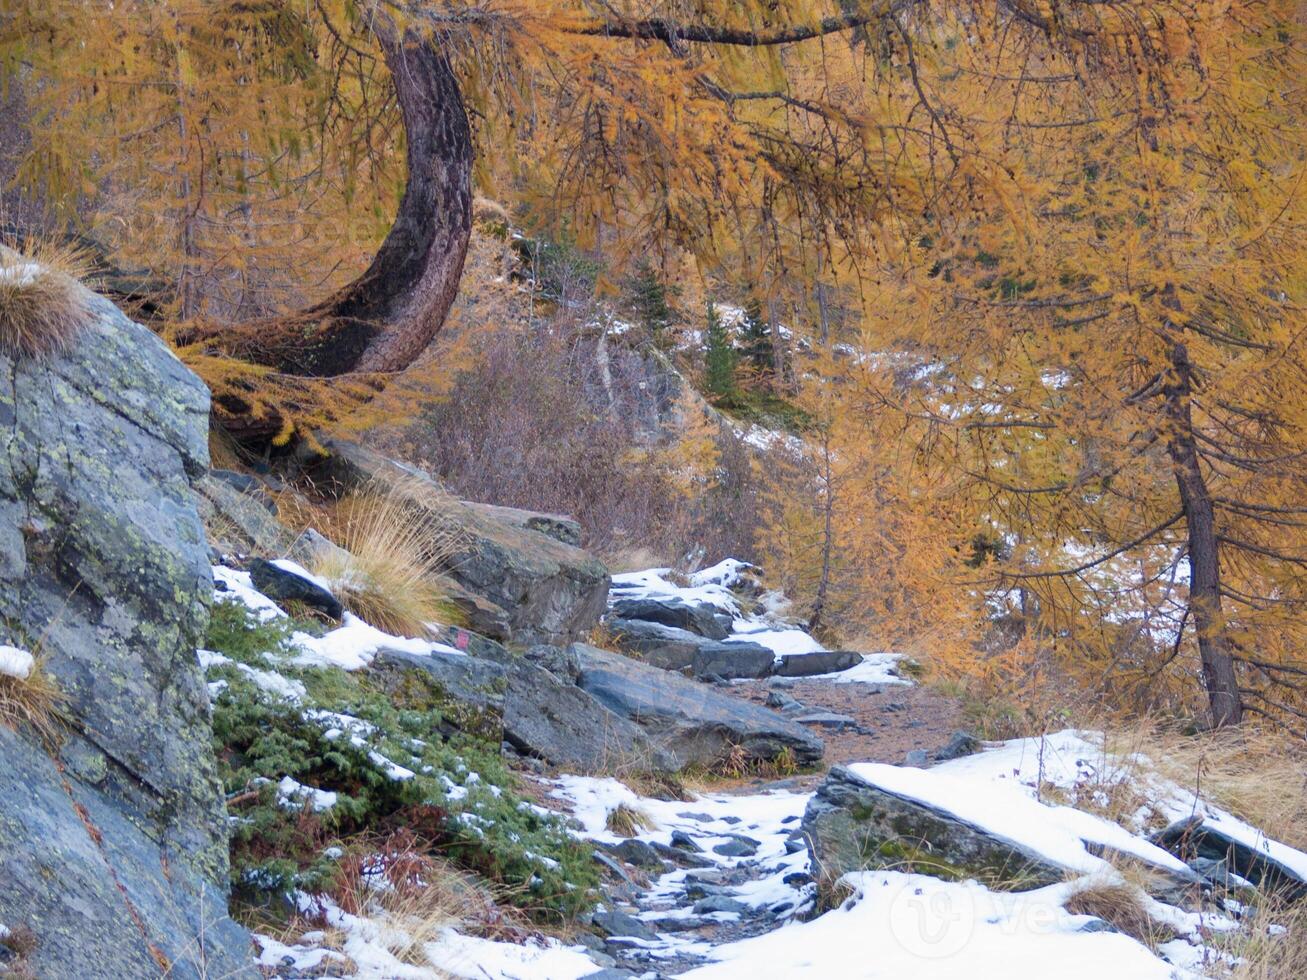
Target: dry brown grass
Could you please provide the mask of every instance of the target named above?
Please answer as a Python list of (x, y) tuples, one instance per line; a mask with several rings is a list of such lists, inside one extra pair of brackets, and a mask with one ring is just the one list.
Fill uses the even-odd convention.
[(332, 590), (348, 610), (378, 629), (397, 635), (422, 636), (428, 632), (428, 623), (449, 622), (457, 614), (435, 580), (458, 543), (458, 533), (429, 511), (408, 504), (403, 487), (366, 486), (342, 499), (335, 507), (325, 533), (348, 553), (325, 549), (310, 561), (311, 572), (330, 581)]
[(344, 857), (332, 892), (340, 907), (351, 914), (372, 918), (385, 926), (380, 940), (397, 959), (409, 965), (431, 969), (425, 946), (438, 941), (444, 929), (456, 928), (463, 933), (520, 942), (535, 934), (520, 911), (506, 908), (500, 900), (508, 896), (494, 892), (486, 883), (433, 855), (430, 842), (404, 828)]
[(28, 727), (49, 745), (57, 742), (61, 723), (61, 708), (65, 699), (51, 676), (44, 668), (44, 658), (38, 654), (27, 678), (19, 678), (0, 673), (0, 724), (13, 730)]
[[(1162, 775), (1258, 828), (1268, 836), (1300, 849), (1307, 848), (1307, 753), (1300, 739), (1251, 726), (1199, 734), (1186, 734), (1146, 723), (1133, 728), (1108, 730), (1107, 750), (1123, 764)], [(1146, 757), (1147, 763), (1133, 760), (1136, 755)]]
[(1176, 938), (1174, 931), (1151, 916), (1148, 910), (1144, 892), (1136, 885), (1124, 880), (1091, 878), (1078, 881), (1071, 895), (1063, 905), (1070, 914), (1093, 916), (1110, 924), (1120, 932), (1133, 938), (1154, 950), (1161, 944)]
[(90, 269), (85, 255), (73, 248), (32, 239), (21, 253), (0, 243), (0, 353), (15, 359), (43, 359), (68, 350), (89, 321), (91, 294), (79, 281)]
[(1270, 901), (1260, 906), (1246, 922), (1237, 939), (1238, 945), (1227, 951), (1239, 958), (1229, 980), (1301, 980), (1307, 976), (1307, 908), (1301, 903), (1293, 904)]
[(654, 822), (650, 816), (642, 810), (625, 803), (620, 803), (615, 807), (607, 812), (606, 819), (606, 828), (611, 832), (619, 836), (629, 838), (637, 836), (641, 830), (648, 830), (654, 826)]

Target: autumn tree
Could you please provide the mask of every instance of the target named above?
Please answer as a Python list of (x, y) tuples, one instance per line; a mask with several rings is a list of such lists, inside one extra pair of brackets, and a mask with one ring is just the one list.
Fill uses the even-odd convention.
[[(27, 177), (46, 180), (52, 198), (69, 206), (79, 198), (134, 203), (99, 211), (107, 238), (176, 286), (177, 343), (216, 389), (219, 417), (248, 436), (289, 440), (294, 426), (277, 401), (337, 397), (408, 365), (439, 330), (457, 289), (469, 233), (473, 183), (519, 189), (527, 212), (569, 218), (585, 246), (601, 231), (616, 261), (676, 242), (709, 263), (734, 260), (756, 277), (810, 240), (834, 234), (849, 244), (887, 215), (916, 213), (943, 185), (990, 181), (992, 168), (978, 156), (963, 164), (942, 113), (910, 79), (936, 10), (924, 2), (661, 3), (641, 0), (598, 8), (578, 0), (509, 0), (491, 5), (473, 1), (319, 0), (309, 4), (184, 0), (103, 5), (8, 0), (1, 16), (7, 70), (25, 77), (37, 106)], [(1105, 15), (1089, 0), (1060, 4), (1055, 16), (1006, 0), (948, 9), (944, 16), (984, 24), (989, 44), (1012, 32), (1049, 49), (1091, 38)], [(297, 272), (281, 296), (261, 295), (262, 285)], [(905, 83), (882, 88), (864, 80), (882, 77)]]
[[(865, 280), (865, 349), (901, 360), (901, 370), (866, 372), (861, 389), (870, 406), (899, 413), (918, 451), (962, 480), (950, 495), (950, 514), (969, 515), (978, 534), (1004, 545), (983, 555), (978, 572), (955, 580), (999, 612), (1026, 620), (1024, 650), (1053, 658), (1087, 685), (1132, 690), (1144, 704), (1167, 686), (1200, 677), (1213, 725), (1236, 724), (1246, 711), (1300, 725), (1304, 715), (1303, 603), (1307, 596), (1307, 414), (1297, 392), (1305, 379), (1303, 136), (1303, 28), (1292, 4), (1239, 4), (1184, 12), (1160, 3), (1100, 10), (1114, 26), (1083, 47), (1010, 46), (1001, 53), (971, 44), (917, 45), (916, 77), (934, 106), (971, 105), (965, 118), (943, 113), (938, 120), (1011, 177), (977, 190), (970, 206), (908, 225), (905, 245)], [(961, 27), (938, 24), (940, 42), (958, 37)]]

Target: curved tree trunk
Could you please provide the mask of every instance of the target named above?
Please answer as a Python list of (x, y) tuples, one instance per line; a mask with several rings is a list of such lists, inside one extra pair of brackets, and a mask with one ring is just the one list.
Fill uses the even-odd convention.
[[(436, 37), (412, 29), (401, 34), (380, 19), (375, 30), (393, 79), (407, 138), (407, 183), (395, 221), (366, 272), (325, 301), (298, 313), (233, 326), (209, 328), (207, 339), (240, 358), (295, 377), (324, 378), (359, 372), (396, 372), (411, 364), (439, 331), (455, 298), (470, 237), (472, 204), (471, 177), (473, 154), (471, 131), (457, 78)], [(251, 420), (251, 432), (268, 429), (268, 421)]]

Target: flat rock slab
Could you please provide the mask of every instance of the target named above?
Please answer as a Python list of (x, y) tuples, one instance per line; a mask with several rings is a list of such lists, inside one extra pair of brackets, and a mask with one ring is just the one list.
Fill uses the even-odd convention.
[(718, 642), (704, 645), (695, 653), (691, 663), (691, 668), (695, 677), (701, 679), (716, 677), (727, 679), (756, 679), (770, 675), (774, 667), (775, 657), (771, 650), (758, 644), (743, 642)]
[(797, 723), (817, 727), (838, 730), (857, 727), (857, 721), (849, 716), (821, 710), (806, 710), (788, 715)]
[(611, 605), (612, 614), (623, 619), (650, 622), (685, 630), (711, 640), (724, 640), (731, 634), (733, 617), (710, 604), (692, 604), (676, 598), (626, 598), (614, 600)]
[(654, 741), (670, 753), (679, 768), (689, 765), (711, 766), (725, 759), (737, 745), (751, 761), (770, 761), (788, 751), (800, 765), (819, 761), (823, 751), (822, 741), (797, 723), (761, 706), (740, 700), (718, 690), (617, 654), (579, 645), (580, 686), (609, 709), (641, 726)]
[(863, 661), (863, 654), (846, 651), (824, 651), (805, 654), (790, 654), (781, 656), (774, 672), (777, 676), (792, 677), (802, 677), (839, 672), (850, 669)]
[(814, 873), (833, 879), (851, 871), (888, 867), (927, 874), (948, 880), (972, 878), (1034, 888), (1064, 881), (1068, 870), (1018, 843), (999, 836), (959, 818), (949, 812), (884, 790), (859, 778), (842, 765), (833, 768), (807, 806), (801, 827), (812, 854)]

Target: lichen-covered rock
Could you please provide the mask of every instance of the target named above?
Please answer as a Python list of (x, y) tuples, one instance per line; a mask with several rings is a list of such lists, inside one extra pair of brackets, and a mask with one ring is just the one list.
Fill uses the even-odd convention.
[(462, 587), (506, 612), (512, 640), (518, 642), (567, 642), (585, 635), (596, 625), (605, 608), (610, 581), (606, 568), (596, 558), (560, 538), (571, 538), (565, 518), (456, 500), (446, 495), (426, 473), (381, 456), (354, 443), (326, 438), (320, 440), (330, 455), (316, 462), (319, 481), (331, 480), (346, 488), (372, 483), (380, 484), (401, 495), (406, 503), (429, 514), (452, 533), (451, 552), (445, 562), (445, 573)]
[(1068, 870), (1015, 842), (1001, 837), (965, 821), (948, 812), (893, 793), (862, 780), (844, 766), (834, 766), (808, 804), (802, 824), (816, 873), (831, 881), (848, 872), (885, 867), (918, 872), (952, 880), (972, 878), (1016, 888), (1034, 888), (1063, 881)]
[(507, 668), (499, 663), (471, 656), (436, 651), (420, 655), (382, 647), (377, 653), (369, 668), (371, 674), (396, 704), (420, 703), (438, 705), (451, 727), (498, 743), (502, 738)]
[(208, 391), (156, 338), (104, 300), (95, 299), (91, 319), (72, 352), (43, 362), (0, 360), (0, 642), (38, 651), (66, 700), (60, 745), (48, 747), (28, 731), (0, 730), (0, 923), (30, 929), (37, 943), (27, 965), (41, 977), (245, 976), (249, 970), (249, 936), (226, 917), (227, 855), (226, 814), (212, 754), (207, 691), (194, 653), (205, 627), (212, 586), (207, 547), (190, 483), (207, 469)]
[(799, 725), (764, 707), (732, 697), (705, 685), (608, 651), (578, 644), (577, 649), (581, 671), (579, 685), (613, 712), (642, 726), (655, 743), (672, 755), (678, 768), (693, 765), (712, 766), (724, 760), (737, 746), (750, 761), (771, 761), (788, 752), (799, 765), (819, 761), (824, 749), (821, 740)]
[(269, 496), (253, 478), (221, 470), (213, 470), (193, 481), (199, 512), (214, 545), (222, 554), (250, 554), (283, 555), (295, 544), (295, 536), (277, 520)]

